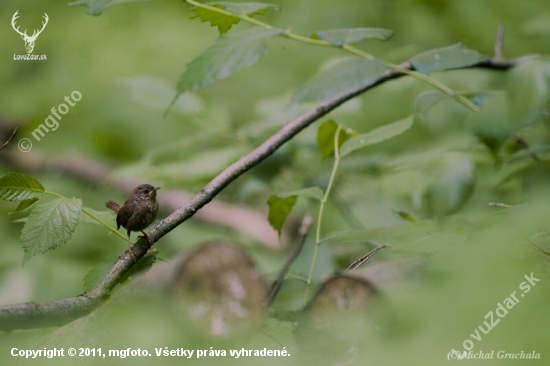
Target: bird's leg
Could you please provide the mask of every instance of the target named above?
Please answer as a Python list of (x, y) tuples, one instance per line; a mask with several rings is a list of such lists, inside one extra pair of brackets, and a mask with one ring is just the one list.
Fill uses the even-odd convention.
[(144, 231), (141, 231), (144, 237), (149, 243), (151, 245), (153, 245), (154, 242), (153, 241)]
[(130, 236), (130, 232), (129, 230), (127, 231), (128, 237), (128, 252), (134, 260), (134, 262), (137, 262), (137, 258), (136, 254), (132, 251), (131, 247)]

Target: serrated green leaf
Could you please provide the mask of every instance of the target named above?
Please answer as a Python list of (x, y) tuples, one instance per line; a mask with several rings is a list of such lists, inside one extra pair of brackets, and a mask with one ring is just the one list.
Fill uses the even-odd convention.
[(290, 213), (297, 200), (298, 196), (296, 195), (292, 195), (284, 198), (277, 195), (272, 195), (268, 201), (269, 208), (268, 221), (273, 228), (280, 234), (284, 223), (287, 217)]
[(256, 27), (243, 31), (221, 36), (215, 43), (196, 58), (189, 63), (187, 69), (180, 79), (177, 89), (179, 94), (189, 91), (200, 89), (212, 84), (219, 79), (224, 79), (243, 68), (248, 67), (257, 62), (262, 55), (266, 53), (269, 46), (272, 41), (283, 30), (275, 28), (269, 29), (264, 29)]
[[(334, 142), (335, 136), (338, 126), (333, 120), (328, 120), (321, 124), (318, 130), (317, 137), (317, 144), (320, 150), (320, 160), (322, 161), (328, 157), (334, 154)], [(350, 133), (342, 129), (339, 134), (338, 139), (338, 143), (339, 149), (350, 137)]]
[[(81, 207), (99, 219), (106, 223), (111, 224), (116, 221), (116, 215), (114, 211), (108, 210), (103, 210), (99, 211), (86, 207)], [(89, 216), (82, 211), (80, 214), (80, 221), (82, 222), (94, 224), (101, 225), (100, 223)]]
[(45, 191), (44, 187), (35, 179), (25, 174), (13, 172), (0, 177), (0, 198), (4, 200), (20, 202), (33, 198), (39, 198), (43, 196)]
[(80, 199), (63, 198), (59, 198), (46, 203), (36, 205), (29, 217), (22, 230), (21, 238), (25, 252), (23, 261), (23, 265), (30, 259), (38, 254), (46, 252), (60, 246), (68, 241), (72, 235), (78, 223), (82, 203)]
[(308, 187), (310, 188), (306, 188), (298, 190), (287, 192), (283, 192), (276, 195), (281, 198), (286, 198), (292, 196), (296, 196), (310, 198), (315, 199), (320, 201), (324, 198), (324, 193), (322, 189), (318, 187)]
[(475, 169), (474, 165), (469, 158), (457, 153), (452, 153), (439, 159), (435, 164), (439, 165), (439, 173), (435, 181), (427, 190), (427, 198), (430, 210), (433, 214), (438, 216), (447, 215), (457, 211), (467, 200), (470, 196), (473, 190), (475, 179)]
[[(209, 2), (204, 4), (221, 9), (240, 15), (245, 15), (249, 17), (253, 17), (256, 15), (264, 15), (268, 9), (281, 10), (278, 6), (273, 4), (257, 3), (240, 3), (218, 2)], [(241, 19), (230, 15), (224, 14), (209, 9), (198, 7), (190, 9), (197, 14), (191, 18), (200, 18), (202, 22), (210, 22), (211, 26), (217, 26), (220, 34), (224, 34), (234, 25), (239, 23)]]
[(363, 27), (361, 28), (353, 28), (339, 29), (323, 31), (319, 31), (313, 34), (311, 38), (325, 40), (337, 46), (354, 43), (367, 39), (371, 39), (373, 38), (384, 41), (388, 40), (395, 33), (391, 30), (380, 28), (367, 28)]
[(347, 155), (355, 150), (381, 142), (402, 134), (412, 126), (414, 119), (412, 115), (403, 119), (383, 126), (375, 129), (366, 134), (362, 134), (352, 137), (342, 145), (340, 153), (342, 157)]
[(150, 1), (148, 0), (78, 0), (68, 4), (68, 6), (83, 5), (88, 6), (87, 14), (94, 15), (96, 16), (101, 14), (105, 8), (109, 7), (113, 5), (132, 2), (137, 2)]
[[(224, 14), (200, 7), (196, 7), (191, 9), (196, 15), (190, 18), (200, 18), (202, 22), (209, 22), (212, 27), (218, 27), (218, 31), (222, 34), (226, 33), (232, 26), (239, 23), (241, 19), (236, 17)], [(222, 5), (209, 3), (211, 6), (223, 9)]]
[(21, 213), (26, 211), (33, 207), (35, 203), (39, 201), (41, 199), (36, 197), (21, 202), (15, 210), (9, 213), (10, 214)]
[(294, 95), (292, 101), (294, 103), (302, 103), (317, 102), (326, 100), (349, 93), (349, 92), (356, 91), (374, 84), (387, 69), (387, 65), (385, 61), (378, 59), (367, 59), (356, 57), (349, 57), (341, 60), (312, 78), (302, 85)]
[(90, 291), (100, 282), (114, 265), (118, 259), (119, 255), (112, 255), (104, 258), (104, 260), (90, 271), (89, 271), (83, 279), (84, 287), (86, 292)]
[(477, 63), (484, 57), (479, 52), (465, 47), (461, 42), (447, 47), (431, 50), (412, 57), (410, 61), (416, 70), (424, 74), (426, 74), (437, 71), (467, 67)]

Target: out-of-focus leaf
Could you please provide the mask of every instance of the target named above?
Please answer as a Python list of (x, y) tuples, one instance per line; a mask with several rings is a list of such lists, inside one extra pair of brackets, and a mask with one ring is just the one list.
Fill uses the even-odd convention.
[(475, 167), (471, 160), (464, 155), (451, 153), (443, 157), (436, 162), (439, 173), (433, 184), (428, 188), (427, 195), (428, 204), (432, 213), (439, 216), (449, 214), (455, 212), (462, 207), (470, 196), (473, 190), (475, 179)]
[[(256, 15), (264, 15), (268, 9), (280, 10), (279, 6), (272, 4), (248, 2), (249, 3), (212, 2), (204, 4), (223, 9), (236, 14), (252, 17)], [(239, 18), (217, 12), (212, 10), (199, 7), (190, 9), (197, 14), (191, 18), (199, 17), (203, 23), (207, 21), (213, 26), (217, 26), (220, 34), (224, 34), (234, 25), (240, 22)]]
[(288, 192), (280, 193), (276, 195), (272, 195), (268, 200), (269, 210), (268, 220), (272, 227), (280, 234), (284, 223), (288, 215), (289, 215), (299, 196), (315, 199), (321, 201), (324, 195), (323, 191), (317, 187), (310, 187), (304, 189)]
[(17, 208), (13, 211), (8, 214), (10, 214), (21, 213), (26, 211), (33, 207), (35, 203), (37, 203), (40, 199), (41, 198), (34, 198), (28, 199), (24, 201), (20, 202), (20, 203)]
[(239, 32), (221, 36), (214, 44), (193, 60), (187, 65), (187, 69), (181, 76), (177, 87), (178, 93), (182, 93), (199, 89), (204, 88), (220, 79), (224, 79), (243, 68), (248, 67), (257, 62), (262, 55), (266, 53), (268, 48), (272, 41), (282, 30), (277, 28), (267, 29), (268, 30), (257, 27)]
[(366, 59), (358, 57), (350, 57), (334, 64), (309, 80), (300, 87), (293, 97), (293, 103), (304, 103), (324, 101), (334, 97), (343, 95), (353, 91), (359, 90), (373, 84), (387, 69), (387, 65), (385, 61), (378, 59)]
[(105, 276), (113, 266), (118, 259), (119, 255), (112, 255), (106, 257), (103, 261), (86, 274), (87, 275), (83, 278), (83, 282), (86, 293), (87, 292), (91, 291)]
[(542, 57), (532, 57), (522, 62), (508, 73), (508, 93), (511, 109), (516, 118), (528, 122), (533, 112), (544, 109), (548, 112), (550, 97), (550, 58)]
[(24, 257), (23, 264), (37, 254), (42, 254), (59, 246), (65, 243), (69, 240), (77, 225), (79, 220), (79, 216), (82, 203), (80, 199), (63, 198), (59, 198), (46, 203), (36, 205), (24, 226), (21, 234), (21, 238), (25, 252)]
[[(331, 120), (327, 120), (319, 127), (317, 135), (317, 144), (320, 150), (320, 160), (322, 161), (328, 157), (334, 154), (335, 136), (338, 126), (335, 122)], [(342, 129), (339, 134), (338, 139), (338, 145), (340, 149), (344, 142), (348, 140), (353, 133)]]
[(0, 198), (7, 201), (14, 201), (18, 202), (28, 200), (34, 198), (39, 198), (43, 196), (45, 191), (44, 187), (35, 179), (25, 174), (13, 172), (0, 177)]
[(150, 1), (148, 0), (78, 0), (68, 4), (70, 6), (80, 5), (84, 5), (88, 7), (87, 14), (96, 16), (101, 14), (105, 8), (115, 5), (124, 3)]
[(529, 241), (540, 249), (546, 254), (550, 254), (550, 231), (544, 231), (534, 235), (529, 238)]
[(355, 136), (352, 137), (342, 145), (340, 153), (342, 157), (358, 149), (381, 142), (401, 134), (411, 127), (414, 119), (412, 115), (403, 119), (383, 126), (375, 129), (368, 133)]
[(286, 198), (292, 196), (298, 196), (302, 197), (311, 198), (320, 201), (323, 199), (324, 193), (321, 188), (317, 187), (310, 187), (302, 189), (288, 192), (283, 192), (276, 195), (281, 198)]
[(380, 28), (362, 28), (354, 28), (338, 29), (323, 31), (319, 31), (313, 34), (310, 38), (325, 40), (337, 46), (354, 43), (367, 39), (377, 39), (382, 41), (386, 41), (395, 33), (391, 30)]
[(517, 127), (517, 122), (512, 118), (509, 106), (509, 102), (505, 93), (499, 92), (493, 92), (488, 97), (488, 101), (483, 105), (477, 113), (473, 113), (468, 116), (466, 123), (470, 129), (491, 151), (495, 156), (503, 143)]
[[(136, 102), (147, 107), (162, 110), (166, 109), (173, 97), (176, 91), (174, 86), (159, 78), (147, 75), (135, 76), (137, 77), (121, 78), (120, 84), (127, 88), (132, 99)], [(196, 93), (184, 93), (173, 106), (172, 109), (183, 115), (196, 114), (205, 111), (204, 102)]]
[(290, 213), (297, 200), (298, 196), (297, 195), (293, 195), (286, 197), (280, 197), (276, 195), (271, 195), (268, 201), (269, 209), (268, 220), (271, 226), (280, 234), (284, 223), (287, 217)]
[(414, 109), (416, 113), (423, 114), (429, 111), (433, 107), (442, 101), (450, 98), (450, 96), (440, 91), (428, 91), (419, 95), (415, 100), (414, 105)]
[(479, 52), (465, 47), (461, 42), (447, 47), (431, 50), (412, 57), (410, 61), (416, 70), (422, 73), (426, 74), (437, 71), (441, 71), (451, 69), (461, 68), (473, 65), (479, 62), (484, 57)]
[[(113, 225), (116, 218), (116, 214), (111, 210), (104, 210), (100, 211), (92, 209), (87, 207), (83, 207), (82, 209), (87, 211), (92, 214), (99, 219), (108, 224)], [(101, 225), (100, 223), (89, 216), (83, 212), (81, 212), (80, 217), (80, 221), (83, 222)]]

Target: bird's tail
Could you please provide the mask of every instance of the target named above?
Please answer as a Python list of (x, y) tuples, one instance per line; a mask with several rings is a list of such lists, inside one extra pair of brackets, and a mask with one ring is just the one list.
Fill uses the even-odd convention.
[(121, 207), (120, 205), (119, 205), (115, 202), (111, 200), (110, 200), (105, 203), (105, 205), (106, 207), (118, 213)]

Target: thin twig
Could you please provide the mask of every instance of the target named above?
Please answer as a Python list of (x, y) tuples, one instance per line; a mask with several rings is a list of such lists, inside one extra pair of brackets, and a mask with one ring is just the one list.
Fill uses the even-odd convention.
[(0, 148), (0, 150), (1, 150), (8, 145), (8, 144), (13, 138), (16, 135), (17, 131), (17, 127), (16, 127), (13, 132), (11, 136), (8, 139)]
[(307, 214), (302, 221), (299, 231), (299, 236), (295, 246), (292, 252), (282, 268), (277, 279), (273, 282), (269, 291), (268, 300), (268, 306), (271, 306), (276, 296), (280, 290), (284, 281), (284, 278), (293, 263), (301, 252), (308, 234), (310, 230), (313, 220), (311, 216)]
[(358, 268), (364, 263), (378, 251), (383, 248), (387, 247), (389, 246), (384, 244), (370, 251), (370, 252), (354, 261), (350, 264), (346, 270), (346, 272), (350, 272)]
[[(285, 143), (311, 124), (327, 114), (345, 102), (385, 82), (405, 75), (395, 70), (387, 70), (373, 83), (323, 102), (313, 108), (296, 119), (286, 124), (278, 131), (257, 148), (226, 169), (209, 183), (184, 206), (179, 208), (164, 220), (159, 220), (150, 230), (147, 234), (155, 242), (191, 217), (200, 209), (211, 201), (227, 186), (236, 179), (271, 155)], [(91, 292), (79, 296), (46, 303), (28, 303), (0, 306), (0, 330), (7, 330), (33, 328), (65, 324), (87, 314), (102, 302), (130, 269), (134, 266), (134, 259), (128, 255), (119, 258), (103, 279)], [(516, 66), (517, 60), (499, 61), (488, 58), (473, 66), (503, 70)], [(137, 241), (132, 249), (138, 259), (144, 256), (152, 245), (144, 238)], [(408, 61), (398, 66), (412, 70), (412, 66)]]
[(495, 59), (499, 61), (503, 60), (503, 56), (502, 51), (503, 48), (504, 34), (505, 27), (503, 23), (498, 24), (497, 34), (497, 38), (496, 39), (494, 51), (495, 55)]

